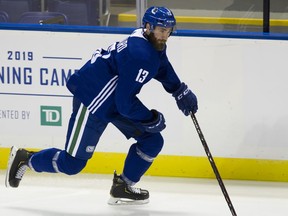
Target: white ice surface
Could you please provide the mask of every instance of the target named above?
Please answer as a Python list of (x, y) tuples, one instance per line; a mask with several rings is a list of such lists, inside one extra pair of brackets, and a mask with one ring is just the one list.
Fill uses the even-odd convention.
[[(109, 197), (109, 192), (112, 182), (112, 175), (80, 174), (73, 176), (66, 176), (62, 174), (53, 174), (35, 173), (31, 171), (27, 172), (18, 188), (6, 188), (4, 183), (5, 179), (5, 172), (0, 170), (0, 216), (79, 216), (133, 216), (230, 216), (232, 215), (216, 179), (209, 179), (175, 178), (144, 176), (140, 182), (135, 186), (148, 189), (150, 193), (150, 201), (147, 205), (133, 206), (111, 206), (107, 204)], [(288, 183), (265, 182), (243, 181), (232, 181), (224, 180), (224, 183), (238, 216), (288, 216)]]

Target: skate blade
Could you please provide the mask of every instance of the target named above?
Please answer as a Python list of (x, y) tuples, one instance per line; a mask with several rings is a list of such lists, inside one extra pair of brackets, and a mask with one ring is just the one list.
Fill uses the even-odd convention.
[(10, 155), (8, 161), (7, 169), (6, 172), (5, 185), (8, 189), (10, 187), (9, 180), (9, 176), (11, 167), (15, 158), (18, 148), (17, 148), (14, 146), (12, 146), (10, 151)]
[(120, 198), (110, 197), (109, 201), (108, 199), (108, 204), (111, 205), (117, 206), (118, 205), (141, 205), (149, 203), (149, 199), (141, 200), (135, 200)]

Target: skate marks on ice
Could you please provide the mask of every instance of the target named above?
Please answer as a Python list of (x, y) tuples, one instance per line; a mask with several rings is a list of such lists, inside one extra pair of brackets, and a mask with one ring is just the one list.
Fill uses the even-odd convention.
[[(24, 185), (20, 188), (12, 190), (2, 187), (0, 188), (1, 194), (7, 195), (5, 199), (1, 196), (0, 213), (4, 216), (12, 215), (31, 216), (35, 215), (48, 216), (77, 216), (75, 215), (83, 216), (104, 216), (108, 215), (115, 216), (128, 216), (132, 215), (147, 216), (173, 216), (177, 215), (182, 216), (196, 215), (203, 216), (207, 216), (204, 214), (198, 213), (182, 205), (180, 206), (176, 201), (174, 206), (170, 205), (174, 202), (167, 203), (168, 201), (173, 199), (174, 195), (168, 196), (166, 194), (155, 194), (149, 203), (144, 205), (122, 206), (112, 206), (107, 204), (107, 200), (110, 197), (109, 190), (74, 188), (76, 189), (64, 188), (53, 188), (33, 186), (32, 187)], [(177, 196), (176, 199), (180, 200)], [(154, 202), (152, 205), (151, 201)]]
[(135, 209), (135, 207), (132, 208), (131, 206), (127, 207), (127, 205), (125, 208), (121, 208), (114, 211), (109, 212), (107, 211), (103, 212), (100, 210), (99, 212), (91, 213), (82, 213), (62, 212), (45, 209), (47, 210), (45, 210), (22, 208), (18, 208), (14, 209), (14, 213), (12, 214), (3, 214), (6, 216), (11, 215), (16, 216), (17, 214), (26, 216), (30, 215), (30, 216), (34, 215), (49, 216), (55, 215), (53, 216), (151, 216), (155, 215), (160, 216), (178, 216), (176, 215), (185, 216), (189, 216), (189, 215), (193, 216), (195, 215), (204, 216), (206, 215), (195, 213), (187, 213), (183, 214), (176, 212), (170, 212), (169, 210), (163, 211), (156, 211), (141, 209)]
[[(0, 205), (0, 215), (7, 216), (15, 215), (28, 216), (40, 215), (43, 216), (108, 216), (130, 216), (134, 215), (141, 216), (206, 216), (232, 216), (216, 180), (180, 178), (144, 177), (138, 186), (149, 190), (150, 194), (149, 203), (144, 205), (122, 206), (113, 206), (106, 204), (110, 197), (109, 193), (112, 182), (113, 175), (92, 175), (82, 174), (74, 176), (67, 176), (59, 174), (50, 174), (27, 172), (18, 188), (6, 188), (4, 183), (5, 181), (5, 171), (0, 171)], [(288, 183), (229, 181), (223, 180), (232, 201), (236, 211), (239, 216), (251, 215), (272, 216), (270, 215), (286, 216), (288, 211)]]

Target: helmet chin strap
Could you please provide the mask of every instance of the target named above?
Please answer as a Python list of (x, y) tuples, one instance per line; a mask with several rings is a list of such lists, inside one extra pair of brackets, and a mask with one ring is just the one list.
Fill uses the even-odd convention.
[(143, 30), (143, 34), (146, 39), (147, 39), (148, 34), (147, 33), (147, 28), (142, 28)]
[[(145, 32), (147, 31), (151, 31), (151, 24), (150, 23), (146, 23), (145, 27), (143, 28)], [(148, 26), (147, 27), (147, 25), (148, 25)]]
[[(154, 32), (155, 27), (149, 23), (146, 24), (146, 27), (143, 28), (144, 33), (147, 35), (149, 35), (149, 34)], [(147, 24), (150, 24), (149, 25), (149, 26), (147, 29)], [(149, 31), (149, 33), (146, 32)]]

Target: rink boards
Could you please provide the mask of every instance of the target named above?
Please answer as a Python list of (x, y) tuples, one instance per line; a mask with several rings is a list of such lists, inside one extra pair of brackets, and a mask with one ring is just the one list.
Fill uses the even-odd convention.
[[(287, 89), (286, 58), (288, 43), (285, 35), (240, 33), (180, 31), (168, 41), (168, 55), (181, 80), (187, 83), (197, 96), (199, 101), (198, 120), (223, 178), (232, 179), (287, 181), (288, 135), (288, 117), (287, 113), (288, 103), (286, 95)], [(62, 27), (44, 27), (28, 26), (25, 30), (16, 25), (8, 27), (1, 24), (0, 29), (0, 128), (0, 168), (5, 169), (10, 145), (35, 149), (40, 149), (52, 147), (63, 148), (65, 140), (66, 127), (71, 111), (72, 96), (65, 87), (68, 77), (85, 63), (98, 47), (107, 47), (115, 41), (124, 39), (133, 29)], [(155, 108), (164, 113), (168, 125), (163, 133), (165, 145), (161, 153), (147, 174), (152, 175), (214, 178), (213, 173), (191, 119), (185, 116), (178, 110), (174, 100), (157, 82), (154, 81), (145, 86), (139, 96), (149, 108)], [(122, 169), (126, 153), (133, 140), (128, 140), (110, 125), (98, 144), (96, 153), (83, 172), (112, 173), (114, 169)]]

